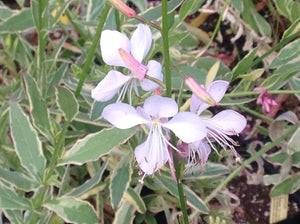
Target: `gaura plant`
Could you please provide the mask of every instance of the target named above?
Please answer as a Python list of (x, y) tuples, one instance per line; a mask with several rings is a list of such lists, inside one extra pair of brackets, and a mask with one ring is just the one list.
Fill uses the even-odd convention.
[[(253, 21), (245, 28), (239, 15), (245, 12), (236, 1), (227, 1), (211, 6), (221, 15), (211, 37), (207, 34), (195, 40), (192, 34), (200, 33), (183, 20), (198, 10), (209, 12), (203, 1), (163, 0), (153, 7), (147, 6), (148, 1), (132, 1), (128, 4), (121, 0), (98, 1), (31, 1), (30, 9), (22, 5), (24, 1), (19, 0), (20, 10), (13, 10), (0, 3), (0, 222), (21, 223), (118, 223), (156, 223), (156, 219), (161, 214), (165, 223), (195, 223), (205, 220), (217, 220), (219, 215), (230, 223), (230, 217), (218, 209), (213, 208), (211, 198), (225, 204), (222, 190), (230, 180), (257, 158), (276, 146), (280, 151), (265, 157), (272, 162), (290, 165), (277, 178), (265, 177), (269, 182), (275, 185), (271, 195), (287, 194), (299, 188), (297, 184), (300, 178), (298, 174), (292, 174), (293, 167), (299, 167), (299, 152), (297, 148), (299, 136), (298, 120), (295, 114), (287, 113), (274, 119), (268, 117), (269, 113), (259, 113), (241, 105), (257, 100), (257, 104), (262, 104), (266, 112), (279, 105), (272, 94), (299, 94), (296, 72), (300, 69), (297, 63), (299, 52), (293, 53), (300, 41), (295, 39), (299, 25), (299, 16), (285, 15), (293, 23), (275, 47), (263, 46), (273, 52), (282, 49), (271, 63), (268, 70), (275, 74), (266, 78), (265, 70), (253, 68), (267, 56), (254, 57), (261, 54), (260, 45), (268, 43), (257, 39), (256, 31), (266, 38), (271, 38), (267, 27)], [(238, 13), (239, 31), (233, 39), (237, 38), (243, 28), (251, 29), (249, 41), (260, 43), (231, 69), (221, 62), (222, 57), (202, 57), (203, 52), (210, 48), (220, 26), (222, 18), (231, 21)], [(258, 126), (260, 132), (270, 136), (272, 141), (244, 162), (238, 153), (239, 136), (246, 136), (251, 123), (247, 124), (246, 114), (271, 123), (269, 130)], [(293, 12), (282, 8), (279, 12)], [(277, 0), (276, 7), (283, 7)], [(215, 55), (207, 51), (206, 55)]]

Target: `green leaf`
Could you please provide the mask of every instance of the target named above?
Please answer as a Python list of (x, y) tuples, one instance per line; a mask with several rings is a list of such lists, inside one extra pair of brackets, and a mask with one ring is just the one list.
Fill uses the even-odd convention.
[(56, 94), (57, 102), (58, 106), (64, 114), (65, 117), (67, 121), (72, 121), (73, 119), (77, 114), (79, 110), (79, 105), (73, 92), (71, 92), (68, 88), (60, 86), (57, 86), (56, 89)]
[(16, 193), (13, 188), (7, 186), (0, 181), (0, 208), (3, 209), (16, 209), (27, 210), (31, 210), (31, 205), (28, 199), (23, 198)]
[(115, 214), (115, 218), (114, 219), (113, 224), (124, 224), (133, 223), (134, 215), (135, 210), (133, 205), (132, 204), (125, 201), (124, 200), (120, 207)]
[(3, 209), (3, 213), (4, 213), (6, 218), (11, 222), (9, 223), (18, 224), (24, 224), (23, 215), (23, 211), (19, 210), (13, 210), (7, 209)]
[(292, 154), (292, 160), (293, 166), (295, 166), (299, 168), (300, 166), (300, 152), (296, 152)]
[[(209, 211), (208, 207), (205, 204), (188, 186), (184, 185), (183, 186), (184, 195), (186, 196), (187, 202), (189, 205), (198, 211), (204, 213), (208, 213)], [(167, 189), (169, 190), (171, 194), (178, 198), (178, 190), (176, 185), (173, 179), (168, 175), (164, 172), (162, 172), (161, 175), (157, 174), (155, 176), (160, 183)]]
[(285, 30), (283, 35), (281, 41), (290, 36), (296, 33), (296, 32), (300, 31), (300, 16), (298, 19), (293, 22), (293, 24), (292, 24)]
[(14, 11), (7, 7), (0, 6), (0, 22), (3, 20), (7, 20), (9, 17), (13, 15), (15, 11)]
[(238, 76), (238, 78), (241, 78), (247, 81), (254, 81), (261, 77), (264, 72), (264, 69), (256, 69), (247, 74), (243, 74)]
[(239, 0), (231, 0), (231, 3), (234, 7), (235, 8), (241, 13), (244, 11), (244, 6), (243, 1)]
[(299, 147), (300, 143), (300, 127), (298, 127), (298, 128), (293, 134), (288, 143), (288, 152), (291, 154), (295, 152), (299, 152), (300, 151)]
[(68, 68), (67, 64), (62, 64), (59, 68), (55, 74), (51, 75), (51, 81), (50, 81), (48, 89), (47, 96), (52, 96), (55, 92), (55, 85), (57, 85), (61, 80), (64, 75), (68, 70)]
[(105, 129), (99, 132), (87, 135), (86, 137), (77, 141), (70, 150), (66, 152), (64, 156), (59, 160), (59, 165), (68, 164), (76, 164), (81, 165), (88, 161), (93, 161), (108, 153), (111, 149), (127, 141), (134, 133), (135, 128), (124, 130), (119, 129), (115, 128)]
[(296, 191), (300, 188), (300, 175), (299, 173), (291, 176), (282, 182), (277, 185), (272, 189), (271, 194), (270, 192), (271, 197), (278, 196), (284, 194), (294, 193)]
[(201, 166), (194, 166), (187, 170), (184, 174), (183, 179), (200, 179), (213, 178), (227, 174), (229, 171), (227, 167), (223, 165), (214, 163), (206, 163), (205, 165)]
[(137, 185), (136, 189), (128, 188), (126, 193), (125, 196), (126, 201), (127, 201), (133, 205), (136, 210), (140, 213), (144, 213), (146, 212), (146, 208), (145, 204), (143, 200), (140, 196), (139, 193), (141, 189), (142, 185)]
[(18, 190), (19, 189), (26, 191), (30, 191), (38, 187), (38, 183), (33, 179), (32, 179), (25, 175), (19, 172), (13, 171), (11, 171), (0, 166), (0, 179), (15, 186)]
[(37, 180), (41, 178), (45, 169), (46, 161), (42, 151), (42, 145), (38, 137), (37, 132), (33, 128), (29, 120), (22, 111), (20, 107), (16, 103), (12, 102), (11, 104), (10, 117), (10, 122), (13, 141), (16, 152), (22, 164)]
[(251, 1), (253, 0), (243, 0), (245, 8), (247, 8), (247, 10), (244, 10), (242, 14), (242, 16), (243, 20), (251, 26), (257, 33), (259, 32), (265, 36), (270, 37), (271, 35), (271, 30), (270, 26), (264, 18), (257, 12), (254, 3)]
[(290, 43), (280, 50), (279, 54), (274, 59), (271, 63), (269, 68), (273, 68), (277, 67), (290, 63), (299, 62), (300, 64), (300, 57), (299, 59), (300, 51), (300, 39), (296, 39), (296, 40)]
[(7, 20), (0, 24), (0, 34), (3, 33), (9, 33), (22, 32), (34, 27), (33, 18), (30, 9), (24, 9), (16, 13), (7, 19)]
[(291, 78), (295, 75), (297, 76), (297, 74), (300, 75), (300, 63), (299, 63), (295, 62), (297, 63), (292, 63), (283, 65), (278, 68), (273, 75), (270, 76), (264, 80), (260, 85), (270, 90), (272, 90), (277, 89), (281, 87)]
[(269, 155), (267, 156), (267, 160), (271, 162), (271, 163), (282, 164), (287, 160), (289, 156), (288, 155), (287, 153), (277, 153), (275, 154)]
[(233, 80), (237, 78), (239, 74), (245, 74), (250, 68), (249, 66), (252, 62), (256, 55), (257, 49), (255, 49), (250, 52), (241, 60), (239, 62), (233, 69)]
[(82, 224), (82, 223), (91, 224), (95, 224), (99, 223), (99, 220), (95, 212), (95, 211), (90, 204), (84, 201), (70, 197), (63, 197), (55, 199), (46, 201), (46, 203), (42, 205), (55, 213), (62, 218), (67, 222)]
[(118, 207), (124, 196), (129, 186), (131, 180), (132, 168), (131, 164), (132, 162), (132, 153), (130, 152), (121, 159), (117, 166), (113, 171), (110, 181), (110, 197), (113, 210), (114, 209), (118, 208)]
[(47, 107), (47, 106), (39, 90), (36, 82), (33, 78), (33, 77), (26, 73), (23, 77), (25, 84), (26, 88), (26, 92), (29, 100), (30, 106), (30, 110), (33, 121), (33, 123), (38, 130), (49, 140), (52, 140), (52, 131), (50, 123), (49, 124), (50, 118), (49, 113)]
[[(292, 90), (299, 90), (300, 88), (300, 73), (298, 77), (296, 76), (292, 77), (289, 81), (289, 84)], [(294, 95), (297, 96), (297, 97), (300, 101), (300, 93), (298, 93)]]
[(191, 13), (196, 5), (199, 6), (205, 1), (203, 0), (196, 0), (192, 1), (188, 0), (185, 0), (180, 7), (179, 16), (179, 20), (182, 21)]
[(220, 65), (220, 61), (216, 61), (210, 69), (206, 77), (205, 86), (206, 87), (214, 80), (218, 72)]
[(72, 189), (70, 192), (66, 193), (66, 195), (75, 197), (79, 197), (84, 194), (90, 190), (99, 183), (101, 179), (107, 165), (107, 161), (95, 174), (92, 178), (88, 180), (83, 184), (77, 187)]

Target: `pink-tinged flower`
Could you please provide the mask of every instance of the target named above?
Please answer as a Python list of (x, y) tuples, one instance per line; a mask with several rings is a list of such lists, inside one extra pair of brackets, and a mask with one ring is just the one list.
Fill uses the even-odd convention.
[(271, 106), (277, 106), (278, 104), (271, 96), (268, 92), (266, 88), (262, 87), (257, 87), (252, 90), (257, 91), (261, 91), (257, 99), (257, 104), (261, 104), (263, 107), (265, 111), (265, 112), (269, 113), (270, 111)]
[(211, 105), (211, 106), (215, 106), (216, 104), (216, 103), (205, 89), (205, 88), (197, 83), (192, 77), (189, 77), (185, 79), (185, 83), (193, 93), (194, 94), (199, 98), (205, 102)]
[(187, 165), (188, 168), (190, 165), (199, 164), (204, 164), (207, 162), (209, 154), (211, 153), (211, 149), (208, 143), (207, 144), (204, 140), (200, 140), (195, 142), (187, 144), (188, 143), (183, 142), (179, 145), (176, 147), (180, 150), (179, 157), (180, 158), (188, 158)]
[(140, 81), (141, 88), (145, 91), (149, 91), (159, 87), (156, 83), (145, 78), (144, 78), (146, 74), (161, 81), (164, 79), (161, 70), (161, 64), (158, 62), (150, 59), (147, 65), (141, 63), (150, 50), (152, 42), (152, 36), (150, 28), (146, 25), (140, 23), (134, 32), (130, 40), (128, 38), (125, 34), (112, 30), (104, 30), (101, 35), (100, 44), (103, 59), (106, 64), (113, 66), (120, 66), (130, 70), (130, 75), (125, 75), (120, 72), (115, 70), (111, 70), (99, 84), (91, 91), (91, 97), (98, 101), (107, 101), (113, 98), (118, 92), (120, 88), (121, 90), (119, 97), (117, 101), (121, 101), (124, 97), (129, 87), (130, 93), (131, 94), (133, 89), (138, 96), (137, 80)]
[[(210, 139), (212, 138), (216, 142), (224, 148), (229, 147), (232, 151), (238, 160), (239, 156), (235, 149), (233, 145), (238, 145), (233, 139), (228, 136), (233, 135), (238, 135), (245, 127), (247, 123), (246, 118), (237, 112), (233, 110), (228, 109), (222, 111), (210, 118), (201, 117), (202, 121), (205, 125), (207, 130), (207, 134), (206, 139), (210, 146), (216, 151), (217, 151)], [(228, 87), (229, 83), (227, 81), (220, 80), (210, 83), (207, 88), (207, 91), (217, 103), (221, 101)], [(199, 115), (210, 106), (194, 95), (192, 95), (190, 107), (191, 111)], [(201, 159), (201, 154), (204, 162), (210, 150), (208, 150), (207, 145), (200, 144), (197, 142), (191, 146), (199, 156)], [(193, 160), (195, 152), (189, 160)]]
[(107, 0), (115, 7), (126, 16), (130, 18), (134, 17), (135, 15), (135, 11), (126, 5), (125, 3), (120, 0)]
[[(162, 167), (166, 162), (170, 161), (170, 155), (168, 151), (168, 145), (175, 149), (175, 147), (170, 144), (167, 138), (168, 131), (170, 130), (180, 139), (185, 142), (190, 143), (203, 139), (207, 133), (206, 129), (201, 119), (196, 114), (189, 112), (178, 112), (178, 106), (174, 99), (154, 95), (146, 99), (143, 108), (139, 107), (136, 109), (131, 105), (123, 103), (116, 103), (106, 106), (103, 111), (102, 116), (116, 127), (122, 129), (126, 129), (140, 124), (144, 124), (148, 126), (149, 130), (148, 136), (145, 142), (137, 146), (135, 150), (135, 156), (141, 170), (145, 173), (142, 179), (142, 181), (145, 175), (151, 175)], [(173, 119), (168, 120), (171, 116)]]

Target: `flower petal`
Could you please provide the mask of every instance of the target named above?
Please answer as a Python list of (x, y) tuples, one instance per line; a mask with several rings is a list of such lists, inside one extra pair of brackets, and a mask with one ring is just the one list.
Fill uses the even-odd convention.
[(229, 83), (228, 81), (220, 80), (216, 80), (218, 81), (214, 81), (208, 85), (207, 90), (208, 92), (216, 102), (216, 103), (220, 102), (224, 95), (229, 85)]
[(152, 132), (154, 133), (150, 134), (145, 142), (137, 146), (135, 150), (135, 156), (140, 168), (141, 168), (143, 172), (149, 175), (151, 175), (162, 167), (166, 162), (170, 160), (170, 156), (168, 151), (167, 144), (162, 138), (158, 132)]
[(119, 53), (119, 49), (121, 48), (125, 51), (129, 53), (130, 51), (130, 42), (127, 36), (124, 34), (114, 30), (104, 30), (101, 34), (100, 44), (102, 56), (103, 59), (106, 64), (114, 66), (122, 66), (127, 68), (126, 64), (124, 62)]
[(142, 61), (148, 53), (151, 47), (152, 41), (152, 34), (150, 29), (148, 25), (144, 24), (139, 24), (137, 28), (134, 32), (132, 36), (130, 41), (131, 47), (131, 53), (139, 62), (143, 62)]
[(173, 131), (177, 137), (178, 137), (183, 141), (187, 143), (189, 143), (197, 141), (202, 139), (206, 136), (207, 132), (206, 128), (203, 123), (201, 118), (199, 117), (195, 114), (191, 112), (181, 112), (176, 115), (169, 121), (165, 123), (162, 123), (162, 126), (167, 128)]
[[(216, 103), (220, 102), (224, 95), (228, 87), (229, 83), (229, 82), (222, 80), (216, 80), (218, 81), (214, 81), (208, 85), (207, 90), (207, 91), (210, 95), (216, 102)], [(191, 101), (191, 105), (190, 107), (192, 112), (194, 112), (197, 110), (198, 110), (198, 114), (200, 114), (206, 109), (210, 107), (210, 105), (204, 102), (193, 94), (192, 97)]]
[(193, 143), (195, 147), (195, 149), (197, 153), (200, 160), (200, 163), (203, 164), (207, 162), (210, 152), (211, 154), (211, 149), (208, 143), (207, 143), (202, 140), (200, 141), (198, 141)]
[[(163, 75), (161, 70), (162, 70), (161, 64), (159, 62), (152, 60), (150, 60), (147, 65), (148, 69), (147, 75), (148, 75), (161, 81), (163, 81)], [(152, 81), (149, 81), (151, 80), (145, 78), (140, 82), (141, 88), (145, 91), (150, 91), (155, 89), (159, 87), (159, 85)]]
[(157, 96), (159, 95), (153, 95), (146, 99), (144, 105), (144, 109), (145, 113), (155, 118), (164, 118), (174, 116), (178, 111), (178, 106), (176, 102), (172, 98)]
[(144, 124), (152, 121), (147, 120), (142, 114), (138, 113), (134, 107), (128, 104), (122, 103), (115, 103), (109, 105), (105, 107), (102, 113), (103, 118), (107, 120), (116, 127), (122, 129), (127, 129), (139, 124)]
[(220, 112), (213, 117), (209, 119), (204, 119), (204, 121), (207, 125), (207, 126), (213, 130), (216, 130), (221, 129), (225, 134), (230, 135), (234, 135), (240, 133), (246, 127), (247, 121), (245, 117), (237, 112), (233, 110), (225, 110)]
[(97, 86), (91, 92), (91, 94), (92, 98), (98, 101), (104, 102), (109, 100), (113, 98), (120, 88), (127, 82), (131, 79), (130, 76), (127, 76), (117, 71), (113, 70), (111, 70), (104, 78), (103, 80), (99, 82)]

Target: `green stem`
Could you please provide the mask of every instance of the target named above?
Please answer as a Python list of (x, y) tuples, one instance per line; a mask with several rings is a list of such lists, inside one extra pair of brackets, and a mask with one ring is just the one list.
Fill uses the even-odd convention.
[(295, 33), (294, 34), (289, 36), (290, 37), (285, 38), (282, 40), (275, 46), (267, 51), (266, 53), (259, 57), (250, 64), (249, 68), (252, 68), (253, 66), (258, 64), (259, 63), (266, 57), (273, 52), (279, 49), (284, 45), (300, 35), (300, 31), (299, 31)]
[(279, 143), (289, 136), (294, 133), (294, 132), (298, 127), (296, 124), (294, 127), (277, 139), (271, 143), (268, 144), (259, 151), (252, 156), (248, 159), (239, 167), (235, 170), (221, 183), (215, 188), (213, 192), (205, 198), (204, 202), (207, 203), (215, 196), (218, 192), (219, 191), (224, 187), (239, 173), (246, 167), (249, 165), (259, 157), (274, 147)]
[(240, 109), (249, 113), (250, 114), (251, 114), (257, 117), (267, 121), (271, 122), (275, 121), (271, 118), (263, 115), (262, 114), (248, 108), (242, 105), (237, 105), (239, 104), (235, 105), (236, 106)]
[[(254, 95), (258, 95), (262, 92), (260, 91), (248, 91), (244, 92), (236, 92), (225, 94), (226, 97), (236, 97), (245, 96)], [(300, 92), (300, 90), (268, 90), (268, 93), (271, 94), (299, 94)]]
[(48, 171), (47, 172), (44, 180), (46, 184), (48, 180), (51, 176), (55, 168), (56, 163), (58, 158), (61, 153), (62, 148), (63, 150), (62, 144), (63, 146), (63, 140), (70, 122), (69, 121), (65, 121), (61, 132), (60, 133), (57, 143), (55, 148), (50, 162)]
[(142, 17), (138, 15), (136, 15), (133, 17), (143, 23), (153, 27), (154, 28), (160, 31), (161, 31), (161, 27), (157, 24), (154, 23), (150, 21), (145, 19)]
[(103, 10), (101, 18), (95, 34), (92, 44), (88, 53), (88, 56), (84, 65), (78, 84), (75, 94), (76, 98), (78, 98), (80, 94), (82, 87), (91, 63), (93, 58), (94, 52), (96, 48), (99, 41), (100, 36), (108, 14), (110, 8), (110, 4), (107, 3), (104, 9)]
[(174, 158), (173, 158), (175, 169), (176, 177), (178, 182), (177, 185), (178, 192), (179, 198), (180, 207), (183, 215), (183, 220), (185, 224), (188, 224), (189, 222), (188, 217), (186, 204), (186, 200), (184, 196), (183, 186), (182, 181), (182, 172), (183, 170), (181, 166), (182, 163), (179, 161), (178, 156), (178, 152), (176, 152), (173, 154)]
[(168, 15), (167, 4), (167, 0), (162, 0), (162, 35), (163, 45), (164, 65), (165, 77), (166, 91), (166, 95), (167, 97), (171, 97), (171, 74), (170, 65), (169, 46), (169, 39), (168, 34), (169, 30), (168, 25)]
[(65, 13), (68, 19), (74, 28), (80, 35), (80, 36), (85, 42), (88, 38), (88, 36), (86, 35), (84, 30), (74, 22), (68, 10), (66, 10)]
[(41, 90), (42, 96), (44, 96), (45, 98), (47, 82), (46, 77), (46, 73), (44, 69), (45, 54), (46, 42), (46, 35), (47, 33), (44, 29), (43, 24), (44, 26), (43, 15), (42, 17), (44, 10), (42, 3), (38, 3), (38, 22), (37, 26), (38, 44), (37, 64), (37, 79)]

